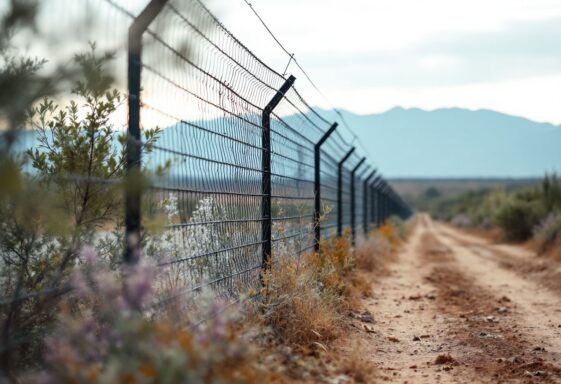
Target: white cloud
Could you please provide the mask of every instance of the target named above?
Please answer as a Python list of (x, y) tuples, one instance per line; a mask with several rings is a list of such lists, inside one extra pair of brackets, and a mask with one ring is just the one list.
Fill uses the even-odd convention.
[[(548, 20), (561, 17), (561, 0), (479, 0), (461, 1), (439, 0), (348, 0), (344, 2), (337, 0), (252, 0), (251, 2), (277, 36), (298, 59), (336, 106), (363, 113), (378, 111), (397, 105), (431, 108), (450, 106), (494, 109), (542, 121), (561, 122), (561, 70), (556, 74), (553, 56), (543, 57), (529, 53), (532, 42), (520, 43), (520, 53), (510, 45), (504, 47), (506, 58), (497, 57), (485, 58), (493, 44), (507, 44), (509, 36), (521, 24), (535, 23), (539, 35), (540, 23), (547, 24)], [(274, 43), (243, 1), (213, 0), (209, 6), (247, 46), (282, 73), (288, 58)], [(444, 41), (453, 45), (455, 38), (464, 39), (471, 37), (483, 39), (504, 34), (501, 40), (485, 41), (486, 50), (478, 51), (477, 40), (469, 43), (473, 45), (452, 47), (449, 52), (436, 50), (425, 52), (416, 48)], [(305, 83), (304, 77), (292, 66), (289, 71), (296, 72), (297, 84), (313, 102), (322, 103), (322, 99)], [(479, 55), (479, 61), (474, 61), (474, 55)], [(519, 30), (517, 36), (526, 35)], [(444, 80), (437, 81), (440, 74)]]
[(526, 117), (538, 121), (544, 121), (561, 124), (561, 115), (559, 111), (561, 103), (561, 74), (557, 75), (544, 76), (515, 80), (452, 86), (407, 88), (409, 87), (383, 87), (355, 89), (331, 89), (330, 93), (336, 95), (334, 102), (341, 105), (347, 100), (355, 100), (348, 109), (354, 112), (365, 114), (385, 111), (397, 105), (405, 107), (419, 107), (425, 109), (435, 109), (445, 107), (459, 107), (471, 109), (490, 109), (509, 114)]
[(420, 59), (418, 63), (423, 68), (431, 70), (447, 68), (455, 65), (461, 63), (461, 60), (457, 57), (450, 56), (446, 55), (429, 55), (431, 56), (426, 56)]

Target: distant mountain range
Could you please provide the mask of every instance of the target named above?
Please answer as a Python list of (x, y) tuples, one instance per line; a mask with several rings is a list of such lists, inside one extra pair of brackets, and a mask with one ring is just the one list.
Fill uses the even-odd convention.
[[(397, 107), (383, 113), (364, 115), (360, 115), (341, 110), (345, 120), (368, 149), (385, 176), (390, 177), (463, 177), (530, 177), (541, 176), (546, 172), (561, 171), (561, 126), (538, 122), (489, 110), (470, 110), (458, 108), (437, 109), (430, 111), (415, 108), (407, 109)], [(332, 111), (320, 110), (322, 114), (336, 121), (336, 114)]]
[[(479, 110), (473, 111), (459, 108), (439, 109), (428, 111), (415, 108), (407, 109), (397, 107), (383, 113), (362, 115), (341, 111), (345, 120), (368, 150), (384, 176), (390, 178), (530, 178), (543, 176), (546, 172), (561, 171), (561, 126), (538, 122), (489, 110)], [(182, 151), (188, 147), (188, 152), (194, 155), (205, 156), (205, 150), (221, 148), (222, 158), (239, 149), (234, 143), (211, 145), (216, 138), (211, 135), (202, 135), (185, 137), (180, 133), (184, 128), (178, 125), (165, 128), (158, 145)], [(178, 174), (188, 173), (195, 177), (202, 172), (214, 172), (209, 169), (186, 165), (184, 160), (176, 165)], [(34, 132), (24, 132), (16, 150), (20, 151), (36, 144)], [(332, 121), (338, 120), (337, 114), (332, 110), (317, 109), (321, 115)], [(158, 153), (152, 157), (155, 165), (172, 158), (172, 154)], [(254, 145), (259, 145), (260, 137), (254, 137)], [(341, 126), (340, 131), (345, 136), (345, 129)], [(205, 140), (206, 145), (201, 145), (201, 140)]]

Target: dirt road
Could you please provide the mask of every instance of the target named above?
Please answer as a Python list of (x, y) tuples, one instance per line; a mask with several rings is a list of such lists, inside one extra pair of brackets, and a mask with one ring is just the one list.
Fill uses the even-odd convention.
[(544, 279), (536, 278), (534, 264), (539, 262), (534, 255), (520, 247), (493, 245), (477, 237), (468, 235), (433, 221), (427, 216), (421, 216), (408, 242), (401, 250), (396, 261), (390, 267), (390, 271), (374, 288), (374, 296), (364, 303), (375, 318), (374, 331), (369, 337), (367, 351), (378, 368), (377, 382), (418, 383), (538, 383), (561, 382), (561, 294)]

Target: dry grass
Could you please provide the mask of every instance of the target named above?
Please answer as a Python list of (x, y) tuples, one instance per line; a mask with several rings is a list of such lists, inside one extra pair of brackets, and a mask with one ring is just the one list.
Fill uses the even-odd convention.
[(355, 262), (358, 269), (367, 272), (373, 272), (381, 270), (392, 257), (394, 248), (391, 241), (382, 234), (374, 230), (368, 238), (359, 245), (355, 251)]
[(349, 315), (362, 310), (364, 298), (372, 295), (372, 280), (384, 271), (402, 240), (390, 223), (381, 231), (375, 231), (353, 251), (348, 234), (323, 240), (320, 245), (320, 252), (303, 255), (298, 259), (291, 255), (272, 255), (275, 262), (263, 276), (262, 299), (250, 319), (258, 325), (257, 332), (266, 337), (260, 337), (264, 360), (275, 362), (274, 366), (269, 365), (272, 370), (286, 374), (292, 380), (309, 380), (311, 376), (323, 382), (325, 375), (340, 373), (357, 383), (366, 382), (372, 377), (374, 369), (368, 358), (361, 354), (362, 348), (352, 348), (350, 355), (339, 354), (336, 340), (340, 335), (357, 331), (351, 325), (352, 321)]
[(261, 322), (269, 328), (277, 342), (307, 351), (325, 348), (325, 344), (338, 336), (345, 324), (344, 319), (350, 307), (358, 302), (361, 295), (369, 289), (369, 282), (364, 278), (354, 273), (354, 266), (349, 237), (347, 235), (323, 240), (320, 246), (320, 253), (310, 253), (296, 259), (290, 255), (276, 255), (276, 261), (263, 277), (264, 284), (262, 301), (259, 316)]
[(375, 367), (371, 360), (366, 356), (364, 355), (363, 350), (358, 344), (352, 347), (352, 351), (349, 356), (345, 357), (339, 364), (341, 372), (357, 383), (365, 383), (370, 382), (375, 371)]
[(368, 237), (360, 243), (356, 248), (352, 259), (353, 267), (350, 272), (345, 275), (345, 290), (344, 294), (345, 298), (346, 308), (350, 310), (356, 310), (361, 308), (361, 300), (372, 296), (372, 284), (374, 280), (385, 272), (388, 264), (394, 258), (396, 250), (404, 240), (408, 230), (397, 231), (392, 224), (388, 222), (377, 230), (372, 231)]
[(561, 262), (561, 240), (556, 240), (555, 245), (553, 246), (547, 251), (543, 254), (545, 255), (553, 260), (557, 262)]
[(263, 323), (268, 327), (279, 342), (307, 350), (324, 341), (330, 340), (337, 336), (337, 325), (341, 318), (337, 311), (337, 297), (331, 292), (322, 290), (315, 277), (316, 271), (308, 264), (304, 263), (300, 265), (294, 260), (282, 259), (273, 265), (270, 271), (264, 275), (264, 297), (261, 314)]

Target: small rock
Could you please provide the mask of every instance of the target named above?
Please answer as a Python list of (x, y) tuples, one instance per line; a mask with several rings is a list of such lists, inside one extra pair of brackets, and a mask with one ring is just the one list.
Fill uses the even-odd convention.
[(398, 338), (391, 336), (387, 338), (389, 339), (388, 340), (392, 342), (400, 342)]
[(430, 300), (432, 300), (436, 299), (436, 296), (432, 294), (427, 294), (425, 297)]
[(457, 364), (456, 360), (449, 354), (440, 354), (442, 355), (438, 355), (434, 362), (434, 363), (438, 365), (447, 364)]
[(506, 296), (502, 296), (499, 300), (499, 302), (503, 303), (504, 302), (511, 302), (511, 300)]
[(430, 335), (426, 334), (424, 334), (419, 337), (421, 338), (430, 338)]
[(484, 332), (480, 332), (479, 335), (479, 337), (488, 337), (489, 335), (488, 333)]
[(504, 307), (497, 307), (496, 310), (499, 314), (504, 314), (508, 312), (508, 308)]
[(521, 357), (517, 356), (514, 356), (509, 359), (509, 360), (511, 363), (520, 364), (524, 362), (524, 361)]
[(534, 347), (533, 350), (534, 351), (545, 351), (545, 348), (540, 346), (536, 346), (538, 347)]
[(409, 300), (413, 300), (416, 301), (421, 299), (423, 297), (420, 295), (411, 295), (413, 296), (409, 296)]
[(496, 322), (496, 320), (494, 316), (487, 316), (483, 319), (485, 319), (485, 321), (489, 322), (493, 323), (491, 322)]
[(539, 370), (534, 372), (533, 371), (533, 375), (538, 377), (542, 377), (546, 376), (546, 372), (544, 371)]
[(408, 368), (413, 369), (417, 369), (417, 365), (412, 365)]
[(362, 322), (372, 323), (376, 322), (375, 321), (372, 315), (369, 311), (365, 310), (359, 317)]
[(417, 336), (414, 336), (413, 339), (413, 341), (421, 341), (421, 338)]

